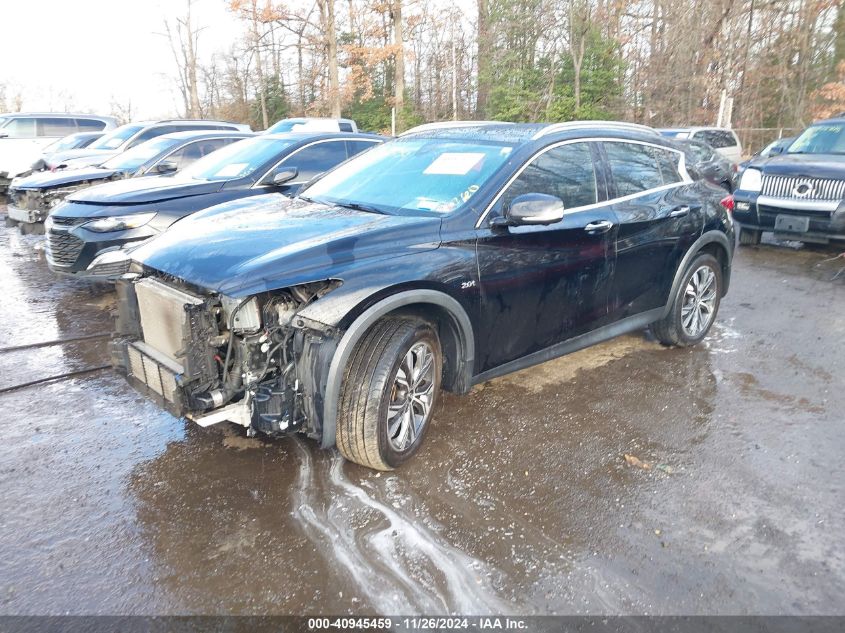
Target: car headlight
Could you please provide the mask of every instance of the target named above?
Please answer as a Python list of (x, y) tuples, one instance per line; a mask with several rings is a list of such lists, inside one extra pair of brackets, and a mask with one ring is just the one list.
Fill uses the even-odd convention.
[(755, 192), (760, 192), (762, 189), (762, 173), (759, 169), (751, 168), (747, 168), (743, 173), (740, 182), (739, 189), (744, 191)]
[(156, 213), (145, 213), (141, 214), (108, 217), (94, 220), (85, 223), (81, 226), (93, 232), (110, 232), (138, 228), (147, 224), (155, 217)]

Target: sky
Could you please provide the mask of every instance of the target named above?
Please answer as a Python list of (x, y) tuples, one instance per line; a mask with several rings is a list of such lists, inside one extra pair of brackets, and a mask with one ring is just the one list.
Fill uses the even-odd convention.
[[(174, 81), (176, 66), (166, 37), (162, 36), (164, 18), (184, 13), (184, 0), (1, 0), (0, 21), (3, 26), (0, 38), (0, 84), (6, 84), (7, 101), (19, 91), (23, 99), (23, 110), (63, 111), (67, 110), (110, 114), (112, 100), (125, 104), (131, 99), (133, 119), (162, 118), (180, 115), (181, 101)], [(196, 0), (193, 10), (194, 22), (205, 28), (200, 35), (199, 50), (201, 59), (208, 59), (214, 51), (225, 48), (240, 33), (240, 26), (226, 8), (226, 0)]]

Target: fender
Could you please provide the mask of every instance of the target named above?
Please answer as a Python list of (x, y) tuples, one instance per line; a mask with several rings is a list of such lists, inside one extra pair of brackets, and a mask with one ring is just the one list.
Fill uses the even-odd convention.
[(671, 310), (676, 296), (680, 289), (682, 279), (690, 263), (700, 252), (702, 248), (711, 243), (717, 243), (725, 249), (728, 259), (723, 281), (724, 287), (723, 297), (727, 293), (730, 281), (730, 270), (733, 248), (724, 232), (717, 230), (710, 230), (705, 232), (690, 246), (676, 270), (667, 302), (660, 317), (665, 318)]
[(467, 389), (471, 386), (474, 361), (474, 336), (471, 322), (466, 312), (459, 302), (444, 292), (428, 289), (416, 289), (397, 293), (383, 299), (366, 310), (354, 320), (344, 333), (337, 346), (329, 368), (324, 396), (321, 447), (328, 448), (335, 445), (336, 433), (336, 421), (340, 391), (345, 368), (356, 345), (374, 323), (386, 314), (407, 305), (423, 303), (435, 305), (444, 308), (454, 320), (461, 339), (461, 357), (457, 360), (458, 372), (461, 377), (461, 382)]

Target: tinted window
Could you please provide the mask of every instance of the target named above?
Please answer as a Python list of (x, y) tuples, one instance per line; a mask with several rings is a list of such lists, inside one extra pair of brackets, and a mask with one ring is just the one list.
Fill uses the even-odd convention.
[(298, 168), (298, 175), (294, 181), (298, 182), (306, 182), (347, 159), (345, 141), (330, 141), (308, 146), (285, 159), (282, 164)]
[(679, 171), (680, 154), (672, 151), (654, 147), (650, 147), (649, 149), (656, 159), (659, 167), (664, 184), (670, 184), (683, 181)]
[(563, 200), (564, 208), (568, 209), (593, 204), (597, 201), (595, 172), (590, 147), (585, 143), (576, 143), (556, 147), (535, 158), (506, 190), (501, 199), (506, 205), (519, 195), (530, 193), (540, 193), (555, 196)]
[(76, 124), (74, 119), (62, 118), (44, 118), (38, 120), (38, 136), (57, 136), (62, 137), (77, 132)]
[(3, 127), (3, 131), (11, 138), (32, 138), (36, 136), (36, 120), (33, 118), (12, 118), (7, 125)]
[(627, 196), (658, 187), (664, 184), (657, 157), (650, 146), (620, 142), (605, 142), (604, 146), (607, 154), (611, 174), (615, 185), (617, 197)]
[(695, 133), (695, 138), (704, 141), (714, 148), (721, 148), (732, 147), (737, 144), (735, 139), (731, 133), (727, 131), (717, 130), (706, 130)]
[(175, 163), (179, 170), (193, 163), (197, 160), (230, 143), (238, 139), (207, 139), (190, 143), (164, 158), (164, 160)]
[(353, 132), (353, 129), (351, 124), (347, 122), (341, 122), (340, 121), (339, 126), (340, 131), (345, 132)]
[(347, 151), (348, 156), (352, 156), (370, 148), (378, 143), (374, 141), (357, 141), (346, 141)]
[(710, 160), (713, 154), (713, 150), (707, 145), (703, 143), (694, 142), (690, 142), (688, 146), (695, 162), (704, 162)]
[(76, 121), (78, 128), (82, 131), (99, 131), (103, 130), (106, 126), (105, 122), (97, 120), (89, 119), (77, 119)]

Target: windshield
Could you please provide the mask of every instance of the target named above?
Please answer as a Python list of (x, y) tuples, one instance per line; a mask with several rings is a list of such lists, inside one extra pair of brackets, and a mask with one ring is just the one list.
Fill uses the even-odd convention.
[(107, 134), (89, 146), (92, 149), (116, 149), (131, 137), (132, 137), (145, 126), (133, 124), (129, 124), (120, 127)]
[(79, 141), (79, 137), (75, 134), (61, 138), (45, 147), (44, 153), (57, 152), (74, 148)]
[(450, 213), (463, 206), (472, 196), (506, 160), (513, 148), (505, 144), (477, 141), (455, 141), (439, 139), (422, 139), (410, 137), (393, 141), (374, 148), (331, 171), (303, 192), (302, 197), (328, 203), (369, 206), (387, 213), (399, 213), (403, 210), (431, 212), (442, 214)]
[(265, 164), (278, 158), (285, 148), (293, 144), (292, 140), (265, 138), (250, 138), (230, 144), (197, 161), (181, 172), (186, 177), (195, 179), (211, 181), (228, 180), (250, 176)]
[(795, 140), (788, 148), (787, 153), (792, 154), (845, 154), (845, 123), (824, 123), (809, 127), (800, 135)]
[(277, 133), (290, 132), (294, 126), (302, 125), (306, 121), (303, 119), (283, 119), (266, 130), (266, 133)]
[(125, 171), (135, 170), (148, 161), (174, 147), (178, 145), (181, 141), (177, 139), (159, 137), (150, 140), (134, 147), (108, 160), (100, 166), (104, 168)]

